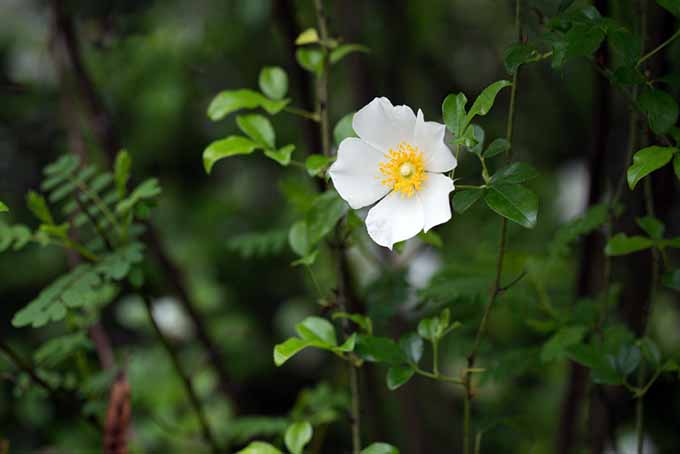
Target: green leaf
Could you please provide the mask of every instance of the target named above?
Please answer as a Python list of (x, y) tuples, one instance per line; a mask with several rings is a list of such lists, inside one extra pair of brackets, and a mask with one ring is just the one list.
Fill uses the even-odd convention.
[(658, 240), (662, 239), (664, 234), (665, 229), (665, 225), (660, 221), (656, 218), (652, 216), (645, 216), (636, 220), (637, 224), (652, 238)]
[(547, 362), (564, 358), (567, 354), (567, 349), (573, 345), (577, 344), (582, 340), (585, 335), (587, 330), (585, 326), (569, 326), (562, 328), (553, 335), (543, 346), (541, 353), (541, 359), (543, 362)]
[(644, 357), (652, 366), (654, 370), (658, 369), (661, 365), (661, 354), (657, 346), (651, 339), (647, 338), (643, 338), (638, 341), (638, 345)]
[(246, 447), (235, 454), (284, 454), (278, 449), (271, 444), (264, 442), (256, 441), (251, 443)]
[(463, 136), (465, 140), (464, 139), (464, 144), (469, 150), (471, 152), (479, 156), (482, 154), (484, 143), (485, 137), (485, 133), (484, 129), (480, 126), (476, 124), (471, 124), (465, 131)]
[(273, 100), (282, 100), (286, 94), (288, 89), (288, 78), (286, 72), (281, 68), (277, 66), (265, 66), (260, 72), (258, 82), (260, 90), (268, 97)]
[(609, 240), (605, 248), (605, 254), (609, 256), (614, 256), (625, 255), (650, 248), (654, 245), (654, 241), (650, 238), (639, 236), (633, 236), (629, 237), (623, 233), (618, 233)]
[(429, 230), (428, 232), (420, 232), (417, 237), (425, 243), (430, 245), (436, 248), (440, 249), (444, 246), (443, 240), (440, 235), (433, 230)]
[(339, 319), (347, 319), (353, 322), (362, 329), (368, 334), (372, 334), (373, 328), (372, 320), (367, 316), (360, 314), (352, 314), (344, 312), (335, 312), (332, 317), (334, 320)]
[(592, 373), (592, 378), (595, 383), (615, 385), (623, 383), (623, 379), (614, 367), (614, 363), (609, 356), (603, 353), (600, 349), (593, 345), (585, 344), (577, 344), (570, 347), (567, 352), (570, 359), (582, 365), (591, 369)]
[(338, 222), (348, 211), (348, 206), (340, 196), (333, 190), (329, 190), (318, 196), (315, 200), (306, 217), (308, 239), (310, 244), (315, 245), (319, 243), (323, 238), (333, 230)]
[(340, 345), (338, 347), (332, 348), (332, 351), (337, 352), (350, 352), (354, 351), (356, 344), (357, 338), (357, 334), (353, 333)]
[(353, 128), (352, 124), (355, 113), (351, 112), (342, 117), (335, 126), (333, 133), (334, 139), (337, 146), (346, 138), (353, 137), (357, 137), (357, 135)]
[(295, 149), (295, 145), (289, 144), (277, 150), (265, 150), (264, 152), (265, 156), (269, 157), (277, 162), (281, 165), (285, 167), (289, 165), (291, 161), (291, 156)]
[(485, 190), (481, 188), (476, 188), (472, 189), (468, 189), (454, 192), (453, 199), (453, 207), (455, 211), (459, 213), (463, 213), (478, 201), (484, 194)]
[(297, 254), (302, 257), (306, 256), (311, 250), (311, 245), (308, 238), (307, 223), (304, 221), (298, 221), (290, 228), (288, 239), (292, 250)]
[(669, 131), (671, 127), (675, 125), (678, 119), (679, 110), (678, 105), (674, 98), (669, 94), (661, 90), (649, 88), (648, 87), (643, 90), (638, 99), (640, 107), (647, 117), (649, 122), (650, 127), (656, 134), (663, 134)]
[(529, 165), (521, 162), (516, 162), (498, 171), (492, 176), (491, 181), (492, 184), (516, 184), (528, 181), (538, 176), (536, 169)]
[(449, 130), (452, 132), (455, 137), (461, 137), (464, 131), (466, 124), (466, 113), (465, 108), (467, 101), (466, 97), (462, 92), (457, 94), (449, 94), (442, 103), (442, 111), (444, 122)]
[(302, 257), (296, 260), (291, 263), (292, 266), (310, 266), (315, 263), (319, 253), (319, 249), (315, 249)]
[(9, 212), (9, 209), (6, 204), (0, 201), (0, 213), (3, 212)]
[(240, 136), (230, 136), (228, 137), (211, 143), (205, 150), (203, 154), (203, 162), (206, 173), (210, 173), (215, 163), (220, 160), (229, 157), (237, 155), (245, 155), (250, 154), (258, 148), (258, 144), (247, 138)]
[(315, 74), (316, 77), (320, 77), (323, 71), (324, 63), (324, 52), (318, 49), (301, 48), (296, 51), (296, 58), (299, 64), (305, 69)]
[(303, 340), (326, 345), (330, 347), (334, 347), (338, 345), (335, 330), (332, 324), (327, 320), (321, 317), (311, 316), (302, 321), (301, 323), (297, 324), (295, 328), (298, 334)]
[(627, 175), (627, 182), (632, 191), (639, 181), (646, 176), (669, 163), (675, 153), (679, 151), (677, 148), (669, 147), (651, 146), (637, 151), (633, 157), (633, 164), (628, 168)]
[(266, 149), (270, 149), (275, 147), (275, 132), (271, 123), (268, 118), (258, 114), (249, 114), (247, 115), (240, 115), (236, 117), (236, 121), (238, 128), (260, 146)]
[(81, 331), (76, 333), (63, 335), (59, 337), (53, 338), (44, 343), (34, 354), (34, 359), (39, 366), (50, 368), (55, 367), (70, 358), (77, 353), (82, 351), (91, 349), (93, 345), (84, 332)]
[(538, 210), (538, 198), (535, 193), (518, 184), (501, 184), (492, 186), (486, 191), (484, 199), (488, 207), (500, 215), (527, 228), (532, 228), (536, 225)]
[(28, 191), (26, 198), (27, 206), (32, 213), (44, 224), (53, 225), (55, 224), (54, 219), (47, 205), (47, 203), (44, 197), (34, 191)]
[(496, 156), (496, 155), (505, 153), (509, 151), (511, 147), (510, 142), (502, 138), (498, 138), (491, 143), (484, 152), (483, 155), (484, 158), (488, 158)]
[(357, 52), (369, 53), (371, 51), (368, 47), (358, 44), (345, 44), (339, 46), (332, 51), (331, 52), (329, 58), (331, 64), (334, 64), (338, 62), (346, 56), (352, 53)]
[(319, 36), (315, 28), (309, 28), (300, 33), (300, 35), (295, 39), (295, 44), (299, 46), (304, 45), (311, 44), (319, 42)]
[(317, 176), (322, 175), (333, 160), (332, 158), (319, 154), (312, 154), (307, 157), (305, 161), (305, 166), (309, 175), (312, 176)]
[(132, 160), (126, 149), (121, 149), (116, 156), (114, 167), (114, 177), (119, 198), (122, 199), (126, 196), (127, 190), (127, 184), (130, 178)]
[(615, 369), (624, 377), (628, 375), (636, 369), (640, 362), (641, 356), (640, 348), (634, 345), (622, 345), (615, 359)]
[(296, 337), (292, 337), (282, 343), (275, 346), (274, 351), (274, 362), (277, 367), (282, 365), (292, 357), (303, 349), (314, 345), (313, 342), (304, 340)]
[(504, 88), (513, 85), (508, 81), (502, 80), (496, 82), (485, 88), (482, 92), (476, 99), (466, 117), (465, 122), (466, 125), (470, 123), (473, 118), (477, 115), (484, 116), (490, 111), (495, 101), (495, 99), (499, 91)]
[(680, 0), (656, 0), (657, 4), (658, 4), (665, 9), (675, 16), (680, 17)]
[(415, 373), (415, 371), (412, 367), (408, 366), (395, 366), (389, 368), (387, 373), (386, 380), (387, 385), (388, 389), (393, 390), (397, 389), (406, 383), (412, 378)]
[(311, 424), (305, 420), (300, 422), (296, 422), (290, 425), (287, 429), (284, 437), (285, 445), (292, 454), (302, 454), (304, 448), (310, 441), (313, 434), (313, 430)]
[(132, 191), (130, 195), (125, 199), (121, 200), (116, 206), (116, 212), (120, 214), (126, 213), (130, 211), (139, 203), (146, 200), (153, 200), (161, 194), (161, 188), (156, 178), (151, 178), (144, 181)]
[(675, 174), (679, 181), (680, 181), (680, 153), (676, 153), (674, 156), (673, 161), (673, 166)]
[(516, 43), (504, 51), (504, 65), (508, 74), (514, 74), (521, 65), (530, 62), (535, 59), (538, 53), (534, 47), (525, 43)]
[(243, 109), (252, 109), (260, 107), (264, 109), (269, 115), (274, 115), (286, 107), (290, 100), (286, 99), (280, 100), (271, 100), (256, 91), (247, 89), (240, 89), (242, 90), (224, 91), (220, 92), (212, 101), (209, 106), (207, 112), (208, 117), (213, 121), (217, 121), (223, 118), (230, 113)]
[(565, 36), (567, 42), (567, 46), (565, 52), (565, 58), (584, 57), (589, 57), (599, 48), (605, 38), (605, 34), (602, 28), (589, 23), (585, 24), (577, 23), (572, 26)]
[(373, 443), (363, 450), (362, 450), (360, 454), (399, 454), (399, 450), (395, 447), (391, 445), (384, 443)]
[(365, 360), (371, 362), (380, 362), (392, 365), (403, 365), (405, 362), (404, 354), (397, 343), (391, 339), (383, 337), (364, 335), (357, 336), (357, 342), (355, 350), (357, 354)]
[(400, 339), (399, 344), (407, 359), (414, 364), (418, 364), (422, 356), (424, 348), (424, 343), (422, 337), (416, 333), (411, 333), (405, 336)]
[(669, 288), (680, 291), (680, 268), (672, 271), (667, 272), (662, 275), (661, 281), (663, 285)]

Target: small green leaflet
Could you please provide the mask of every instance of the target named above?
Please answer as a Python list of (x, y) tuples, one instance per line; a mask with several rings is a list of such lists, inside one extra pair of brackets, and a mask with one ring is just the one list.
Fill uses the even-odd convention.
[(389, 444), (385, 443), (374, 443), (362, 450), (360, 454), (399, 454), (399, 450), (395, 447)]
[(609, 256), (614, 256), (625, 255), (650, 248), (654, 245), (654, 241), (649, 238), (641, 236), (628, 236), (623, 233), (618, 233), (609, 240), (605, 248), (605, 254)]
[(237, 452), (236, 454), (284, 454), (278, 449), (271, 444), (264, 442), (256, 441), (250, 443), (247, 447)]
[(299, 46), (315, 43), (319, 41), (319, 36), (315, 28), (309, 28), (300, 33), (300, 35), (295, 39), (295, 44)]
[(292, 454), (302, 454), (304, 447), (312, 440), (313, 430), (311, 424), (305, 420), (300, 422), (295, 422), (288, 427), (285, 433), (284, 439), (286, 446), (291, 453)]
[(3, 212), (8, 212), (9, 210), (9, 209), (6, 204), (0, 201), (0, 213)]
[(502, 80), (493, 83), (482, 91), (482, 93), (478, 96), (467, 114), (465, 121), (465, 125), (469, 124), (476, 115), (484, 116), (490, 111), (495, 101), (495, 99), (500, 90), (504, 88), (513, 85), (508, 81)]
[(650, 127), (656, 134), (665, 134), (678, 121), (679, 109), (677, 102), (669, 93), (661, 90), (649, 88), (645, 88), (640, 95), (638, 101), (640, 107), (647, 117), (649, 122)]
[(627, 181), (630, 189), (633, 190), (640, 180), (654, 171), (664, 166), (670, 162), (674, 154), (678, 153), (678, 148), (670, 147), (651, 146), (640, 150), (633, 155), (633, 164), (628, 168), (627, 175)]
[(330, 53), (329, 60), (331, 64), (335, 64), (351, 53), (360, 52), (364, 53), (368, 53), (371, 51), (368, 47), (358, 44), (345, 44), (339, 46)]
[(317, 176), (322, 175), (325, 169), (329, 166), (333, 159), (324, 155), (318, 154), (312, 154), (306, 158), (305, 162), (305, 166), (307, 171), (310, 176)]
[(268, 114), (273, 115), (285, 108), (290, 101), (289, 99), (276, 100), (272, 100), (253, 90), (245, 89), (235, 90), (222, 91), (213, 99), (208, 108), (207, 115), (211, 120), (216, 121), (220, 120), (231, 113), (243, 109), (252, 109), (260, 107), (264, 109)]
[(216, 162), (222, 159), (233, 156), (250, 154), (258, 148), (258, 144), (245, 137), (239, 136), (229, 136), (227, 138), (212, 142), (205, 150), (203, 154), (203, 163), (207, 174), (211, 173), (213, 167)]
[(466, 115), (465, 107), (467, 102), (466, 96), (462, 93), (451, 94), (446, 97), (442, 105), (442, 112), (444, 121), (447, 127), (453, 134), (456, 138), (461, 136), (466, 125), (465, 121)]
[(295, 149), (295, 145), (291, 144), (284, 146), (277, 150), (264, 150), (264, 155), (277, 162), (281, 165), (285, 167), (289, 165), (291, 161), (291, 156)]
[(246, 115), (240, 115), (236, 117), (236, 123), (240, 130), (261, 147), (267, 149), (271, 149), (275, 147), (275, 131), (269, 119), (259, 114), (250, 114)]
[(296, 51), (296, 58), (299, 64), (305, 69), (313, 73), (318, 77), (322, 74), (324, 65), (324, 56), (323, 51), (317, 49), (301, 48)]
[(270, 99), (278, 101), (282, 100), (286, 94), (288, 89), (288, 77), (285, 71), (281, 68), (276, 66), (272, 67), (267, 66), (262, 68), (259, 75), (258, 83), (261, 91)]

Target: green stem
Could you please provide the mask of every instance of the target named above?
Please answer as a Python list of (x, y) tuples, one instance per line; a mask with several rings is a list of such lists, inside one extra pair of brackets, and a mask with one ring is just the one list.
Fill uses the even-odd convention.
[(163, 333), (156, 321), (153, 314), (153, 306), (148, 296), (142, 295), (148, 317), (156, 335), (161, 342), (164, 348), (170, 357), (173, 365), (177, 374), (180, 378), (189, 398), (190, 403), (198, 419), (201, 429), (204, 441), (209, 445), (213, 453), (217, 454), (221, 452), (213, 433), (210, 427), (201, 402), (194, 387), (189, 374), (184, 368), (179, 358), (179, 355), (172, 343)]
[(361, 447), (360, 424), (360, 407), (358, 377), (358, 368), (350, 364), (349, 369), (350, 378), (351, 396), (352, 399), (351, 404), (351, 418), (353, 454), (360, 454)]
[(439, 376), (439, 344), (438, 340), (434, 340), (432, 344), (433, 352), (433, 373), (437, 376)]
[(298, 108), (291, 106), (284, 107), (284, 111), (313, 121), (318, 123), (320, 120), (318, 113), (310, 112), (303, 109)]
[(673, 35), (654, 49), (649, 52), (640, 58), (635, 66), (639, 66), (647, 60), (652, 57), (674, 41), (676, 39), (680, 36), (680, 29), (678, 29)]

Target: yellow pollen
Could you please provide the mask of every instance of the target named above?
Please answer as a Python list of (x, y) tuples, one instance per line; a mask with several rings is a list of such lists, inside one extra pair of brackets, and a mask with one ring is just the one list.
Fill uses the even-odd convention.
[(417, 148), (405, 142), (401, 142), (396, 149), (389, 149), (389, 152), (385, 154), (386, 162), (380, 163), (379, 170), (384, 177), (381, 181), (382, 184), (396, 191), (409, 198), (418, 191), (423, 183), (427, 178), (427, 174), (424, 169), (423, 153)]

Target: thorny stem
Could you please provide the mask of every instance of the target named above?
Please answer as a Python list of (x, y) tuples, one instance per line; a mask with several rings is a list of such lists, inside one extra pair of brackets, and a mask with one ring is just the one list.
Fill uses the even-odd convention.
[[(324, 60), (321, 75), (316, 78), (317, 110), (320, 126), (322, 153), (326, 156), (331, 156), (330, 141), (330, 129), (328, 113), (328, 82), (329, 62), (327, 49), (324, 49)], [(352, 454), (360, 454), (361, 449), (360, 422), (360, 401), (358, 377), (358, 371), (354, 364), (348, 362), (352, 405), (350, 421), (352, 434)], [(324, 10), (323, 0), (314, 0), (317, 24), (322, 43), (328, 42), (329, 38), (326, 17)], [(347, 272), (342, 265), (345, 253), (344, 242), (340, 233), (340, 222), (336, 227), (336, 238), (338, 242), (336, 253), (339, 265), (337, 271), (341, 274)], [(341, 282), (338, 291), (338, 300), (341, 306), (340, 310), (346, 313), (345, 302), (345, 295), (340, 293), (346, 292), (345, 282)], [(348, 281), (341, 275), (338, 279), (342, 281)]]
[[(489, 315), (494, 304), (502, 288), (501, 283), (503, 263), (505, 253), (507, 230), (507, 220), (504, 216), (501, 220), (501, 229), (496, 266), (496, 273), (492, 289), (490, 291), (489, 301), (486, 306), (479, 325), (472, 350), (468, 357), (468, 370), (473, 369), (480, 345), (482, 337), (485, 333)], [(464, 374), (464, 385), (466, 389), (464, 395), (463, 445), (463, 454), (469, 454), (470, 442), (470, 424), (471, 402), (474, 396), (472, 388), (471, 376), (469, 372)], [(506, 139), (512, 144), (516, 100), (519, 68), (517, 68), (513, 76), (509, 108), (506, 126)], [(515, 30), (518, 41), (521, 41), (520, 14), (521, 0), (516, 0), (515, 7)], [(512, 160), (512, 147), (507, 153), (507, 161)]]
[(204, 440), (210, 447), (212, 452), (216, 454), (220, 452), (219, 447), (208, 422), (205, 412), (188, 373), (181, 364), (178, 353), (172, 343), (162, 332), (154, 317), (152, 303), (147, 295), (141, 295), (146, 308), (147, 314), (156, 335), (163, 345), (164, 348), (170, 357), (177, 374), (181, 379), (188, 396), (191, 404), (199, 422)]

